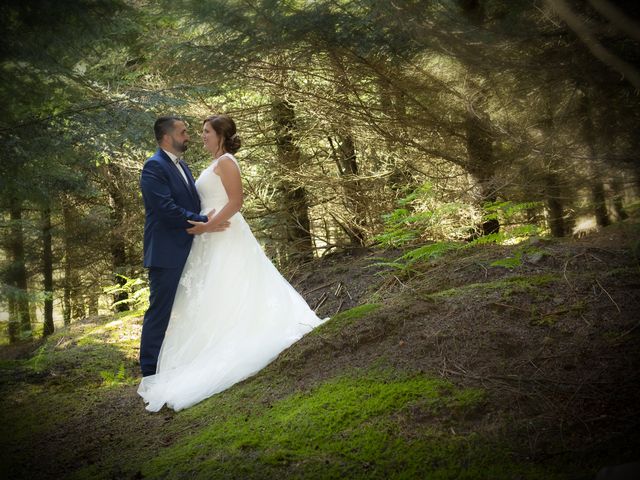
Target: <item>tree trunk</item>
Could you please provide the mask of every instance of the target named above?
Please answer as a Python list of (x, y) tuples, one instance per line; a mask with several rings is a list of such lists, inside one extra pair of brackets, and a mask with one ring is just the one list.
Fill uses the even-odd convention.
[(25, 262), (25, 256), (24, 237), (22, 217), (22, 205), (20, 201), (12, 199), (10, 206), (10, 240), (8, 243), (8, 253), (12, 263), (9, 269), (9, 284), (13, 291), (9, 294), (13, 297), (13, 307), (14, 307), (10, 321), (15, 322), (19, 329), (20, 336), (31, 336), (31, 321), (29, 309), (27, 277)]
[(77, 294), (72, 296), (71, 301), (71, 317), (74, 319), (82, 319), (86, 317), (85, 300), (83, 296)]
[[(469, 108), (465, 124), (466, 136), (466, 145), (468, 156), (468, 170), (477, 185), (479, 203), (483, 206), (487, 203), (495, 202), (498, 196), (492, 183), (496, 166), (493, 149), (493, 139), (488, 116), (477, 114), (478, 108)], [(481, 231), (483, 236), (499, 232), (500, 224), (498, 219), (488, 219), (481, 224)]]
[(595, 217), (598, 226), (603, 227), (611, 223), (606, 205), (606, 195), (604, 185), (602, 180), (603, 176), (597, 156), (596, 140), (592, 114), (591, 104), (588, 96), (588, 92), (584, 91), (582, 96), (580, 109), (583, 120), (583, 135), (589, 154), (589, 164), (591, 172), (590, 186)]
[[(467, 115), (465, 123), (466, 143), (468, 158), (468, 166), (467, 170), (472, 176), (476, 184), (479, 202), (483, 210), (485, 204), (494, 202), (498, 199), (495, 188), (492, 184), (494, 178), (496, 166), (493, 147), (493, 135), (489, 116), (485, 111), (486, 95), (482, 86), (474, 85), (477, 92), (467, 108)], [(485, 11), (483, 2), (479, 0), (457, 0), (463, 15), (472, 25), (481, 26), (485, 20)], [(484, 221), (480, 227), (482, 236), (500, 232), (500, 224), (498, 219), (489, 219)], [(471, 78), (471, 85), (475, 83)]]
[(43, 336), (48, 336), (54, 332), (53, 311), (53, 260), (51, 226), (51, 208), (47, 205), (41, 210), (42, 222), (41, 231), (43, 247), (43, 257), (42, 261), (43, 277), (43, 288), (45, 293), (44, 308), (44, 317)]
[(365, 245), (366, 235), (365, 227), (366, 223), (366, 209), (362, 199), (361, 184), (357, 177), (358, 173), (358, 166), (354, 143), (351, 135), (339, 138), (335, 146), (332, 137), (328, 139), (332, 149), (339, 175), (343, 181), (342, 185), (343, 191), (343, 204), (345, 208), (351, 215), (348, 225), (342, 225), (345, 232), (349, 237), (352, 246), (360, 247)]
[[(109, 164), (107, 167), (109, 196), (110, 200), (111, 234), (111, 252), (113, 273), (115, 282), (121, 286), (125, 284), (127, 280), (121, 276), (127, 276), (126, 245), (124, 235), (121, 229), (124, 222), (124, 214), (126, 206), (122, 195), (119, 189), (119, 173), (115, 165)], [(127, 292), (114, 293), (114, 303), (125, 301), (129, 298)], [(120, 303), (115, 306), (116, 312), (121, 312), (130, 310), (129, 303)]]
[(64, 325), (67, 326), (71, 324), (71, 296), (69, 280), (70, 270), (70, 266), (68, 260), (65, 259), (65, 276), (63, 284), (63, 315)]
[(479, 0), (458, 0), (458, 4), (459, 4), (465, 17), (474, 25), (483, 25), (485, 18), (485, 12), (483, 3)]
[(552, 236), (557, 237), (562, 237), (566, 235), (566, 228), (564, 218), (564, 208), (560, 193), (561, 188), (559, 185), (557, 176), (554, 174), (549, 174), (545, 176), (546, 186), (546, 201), (548, 213), (548, 223)]
[[(397, 119), (408, 119), (406, 100), (403, 93), (393, 90), (389, 81), (385, 77), (380, 77), (378, 81), (380, 101), (380, 107), (383, 112), (387, 112), (397, 121), (387, 127), (387, 134), (384, 138), (385, 144), (388, 151), (394, 151), (395, 147), (395, 143), (402, 142), (409, 135), (403, 122), (399, 127)], [(391, 172), (387, 177), (386, 182), (390, 190), (397, 195), (406, 194), (407, 189), (418, 187), (410, 173), (410, 169), (405, 166), (411, 163), (409, 159), (405, 159), (399, 160), (394, 154), (385, 159), (388, 166), (386, 167)]]
[[(313, 244), (311, 236), (308, 209), (307, 193), (304, 187), (296, 184), (287, 178), (280, 182), (278, 189), (280, 194), (281, 208), (285, 216), (285, 226), (286, 236), (290, 251), (288, 260), (310, 260), (313, 256)], [(295, 112), (292, 104), (285, 100), (277, 99), (272, 104), (272, 113), (275, 126), (275, 137), (278, 153), (286, 171), (294, 173), (300, 168), (301, 153), (294, 141), (295, 121)]]
[[(38, 307), (39, 303), (40, 302), (35, 299), (33, 299), (29, 301), (29, 311), (32, 327), (33, 329), (38, 322)], [(33, 336), (33, 332), (32, 332), (30, 336)]]
[[(352, 135), (352, 121), (350, 115), (343, 115), (337, 120), (340, 126), (335, 145), (333, 139), (329, 136), (329, 142), (342, 184), (343, 198), (342, 203), (348, 215), (344, 222), (338, 222), (350, 239), (350, 244), (355, 247), (364, 246), (366, 237), (366, 204), (363, 200), (362, 185), (358, 178), (358, 165), (354, 141)], [(341, 57), (337, 52), (332, 50), (329, 56), (334, 75), (337, 97), (346, 103), (349, 103), (350, 78)], [(387, 97), (381, 98), (384, 103)]]
[(73, 242), (72, 238), (74, 234), (76, 213), (72, 204), (67, 201), (63, 201), (62, 205), (64, 226), (64, 269), (63, 292), (63, 314), (65, 325), (69, 325), (73, 319), (79, 319), (85, 317), (85, 310), (83, 288), (79, 274), (75, 267), (73, 260), (77, 254), (73, 247)]
[(63, 291), (63, 317), (65, 326), (70, 325), (72, 313), (71, 310), (71, 299), (72, 279), (73, 271), (71, 259), (73, 255), (71, 251), (71, 240), (70, 240), (73, 221), (71, 208), (65, 200), (62, 204), (63, 210), (64, 234), (64, 268)]
[[(541, 120), (543, 131), (545, 148), (541, 170), (541, 178), (543, 198), (546, 204), (547, 224), (553, 237), (563, 237), (570, 232), (570, 227), (565, 218), (566, 203), (571, 197), (567, 183), (560, 183), (564, 176), (559, 173), (559, 157), (556, 151), (556, 140), (557, 128), (555, 118), (555, 108), (560, 100), (556, 91), (546, 91), (546, 114)], [(531, 178), (535, 173), (531, 171), (522, 178)], [(534, 198), (531, 194), (528, 198)]]
[(15, 299), (12, 295), (8, 295), (8, 311), (9, 315), (8, 324), (8, 334), (10, 343), (16, 343), (19, 339), (19, 321), (17, 313), (17, 303)]
[(613, 191), (613, 204), (614, 210), (619, 221), (625, 220), (628, 216), (625, 210), (623, 205), (624, 195), (624, 188), (623, 183), (620, 177), (616, 175), (612, 178), (611, 187)]
[(603, 182), (600, 179), (594, 178), (591, 185), (592, 197), (594, 205), (594, 211), (596, 218), (597, 226), (604, 227), (610, 225), (611, 222), (609, 216), (606, 205), (606, 196)]
[(90, 316), (97, 316), (99, 313), (99, 296), (97, 292), (93, 293), (88, 299), (88, 312)]

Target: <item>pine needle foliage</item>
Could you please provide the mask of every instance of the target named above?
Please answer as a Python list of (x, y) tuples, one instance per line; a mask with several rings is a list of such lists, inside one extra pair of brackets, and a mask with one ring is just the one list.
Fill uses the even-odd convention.
[[(379, 264), (403, 271), (409, 270), (418, 263), (430, 261), (457, 249), (491, 244), (516, 243), (539, 234), (539, 226), (525, 222), (527, 212), (540, 206), (539, 202), (526, 202), (518, 203), (507, 201), (488, 203), (484, 205), (485, 216), (480, 216), (473, 206), (457, 202), (439, 202), (435, 199), (432, 187), (427, 182), (398, 201), (398, 208), (384, 216), (385, 232), (375, 237), (378, 244), (386, 248), (405, 248), (417, 245), (417, 248), (411, 248), (393, 262), (384, 262)], [(475, 235), (478, 229), (477, 225), (488, 220), (498, 220), (504, 227), (501, 231), (485, 235)], [(520, 265), (521, 257), (506, 259), (498, 265), (508, 267)]]

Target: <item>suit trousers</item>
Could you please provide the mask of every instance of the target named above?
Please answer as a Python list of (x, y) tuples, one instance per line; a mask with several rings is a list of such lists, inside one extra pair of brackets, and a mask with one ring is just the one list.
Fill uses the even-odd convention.
[(168, 268), (150, 267), (148, 272), (150, 289), (149, 306), (145, 314), (142, 328), (140, 350), (140, 365), (143, 377), (155, 374), (160, 350), (170, 318), (172, 307), (183, 267), (175, 268)]

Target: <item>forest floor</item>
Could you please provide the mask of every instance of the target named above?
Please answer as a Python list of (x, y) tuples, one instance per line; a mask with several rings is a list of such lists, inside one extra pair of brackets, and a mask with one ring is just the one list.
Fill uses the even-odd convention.
[(320, 315), (333, 318), (295, 344), (257, 375), (189, 409), (176, 413), (166, 408), (155, 414), (147, 413), (135, 390), (139, 379), (136, 361), (141, 322), (140, 312), (85, 319), (59, 331), (43, 342), (0, 347), (0, 477), (20, 479), (139, 479), (143, 478), (262, 479), (278, 478), (469, 479), (590, 479), (604, 466), (640, 460), (640, 223), (636, 217), (581, 239), (538, 239), (511, 246), (488, 245), (456, 250), (404, 270), (379, 264), (398, 258), (401, 252), (366, 250), (330, 255), (292, 273), (291, 281)]

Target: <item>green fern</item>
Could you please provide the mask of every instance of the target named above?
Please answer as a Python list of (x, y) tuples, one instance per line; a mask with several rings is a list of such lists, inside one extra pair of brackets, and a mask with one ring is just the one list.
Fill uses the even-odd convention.
[(450, 251), (460, 248), (460, 244), (449, 242), (437, 242), (435, 243), (421, 246), (406, 253), (400, 258), (410, 265), (420, 261), (431, 260), (441, 256)]
[[(375, 266), (389, 267), (401, 271), (407, 271), (419, 263), (429, 261), (459, 248), (471, 248), (482, 245), (501, 244), (510, 240), (515, 241), (539, 234), (537, 227), (527, 223), (523, 212), (542, 207), (539, 202), (524, 202), (498, 201), (485, 204), (482, 208), (484, 214), (480, 217), (478, 209), (471, 205), (458, 202), (446, 202), (436, 197), (433, 187), (429, 182), (408, 193), (397, 202), (398, 208), (383, 217), (385, 225), (384, 231), (374, 238), (377, 243), (386, 247), (403, 247), (413, 245), (417, 246), (395, 260), (376, 263)], [(468, 238), (483, 223), (493, 220), (498, 221), (502, 227), (499, 232), (481, 236), (466, 244), (458, 243)], [(514, 257), (495, 261), (493, 265), (508, 268), (515, 268), (522, 264), (522, 251)]]
[(149, 303), (149, 288), (146, 281), (141, 278), (130, 278), (120, 274), (116, 275), (126, 281), (124, 284), (111, 285), (103, 288), (104, 293), (114, 295), (120, 293), (127, 293), (127, 298), (113, 303), (112, 306), (116, 306), (122, 304), (130, 304), (134, 310), (145, 309)]
[(522, 252), (516, 252), (516, 256), (497, 260), (491, 263), (490, 266), (504, 267), (510, 269), (516, 268), (522, 265)]
[(480, 245), (497, 244), (502, 242), (507, 239), (506, 233), (498, 232), (479, 237), (467, 244), (464, 248), (468, 248)]
[(104, 386), (114, 386), (133, 383), (131, 382), (136, 380), (127, 376), (124, 363), (121, 363), (116, 373), (108, 371), (100, 371), (100, 376), (102, 377)]

